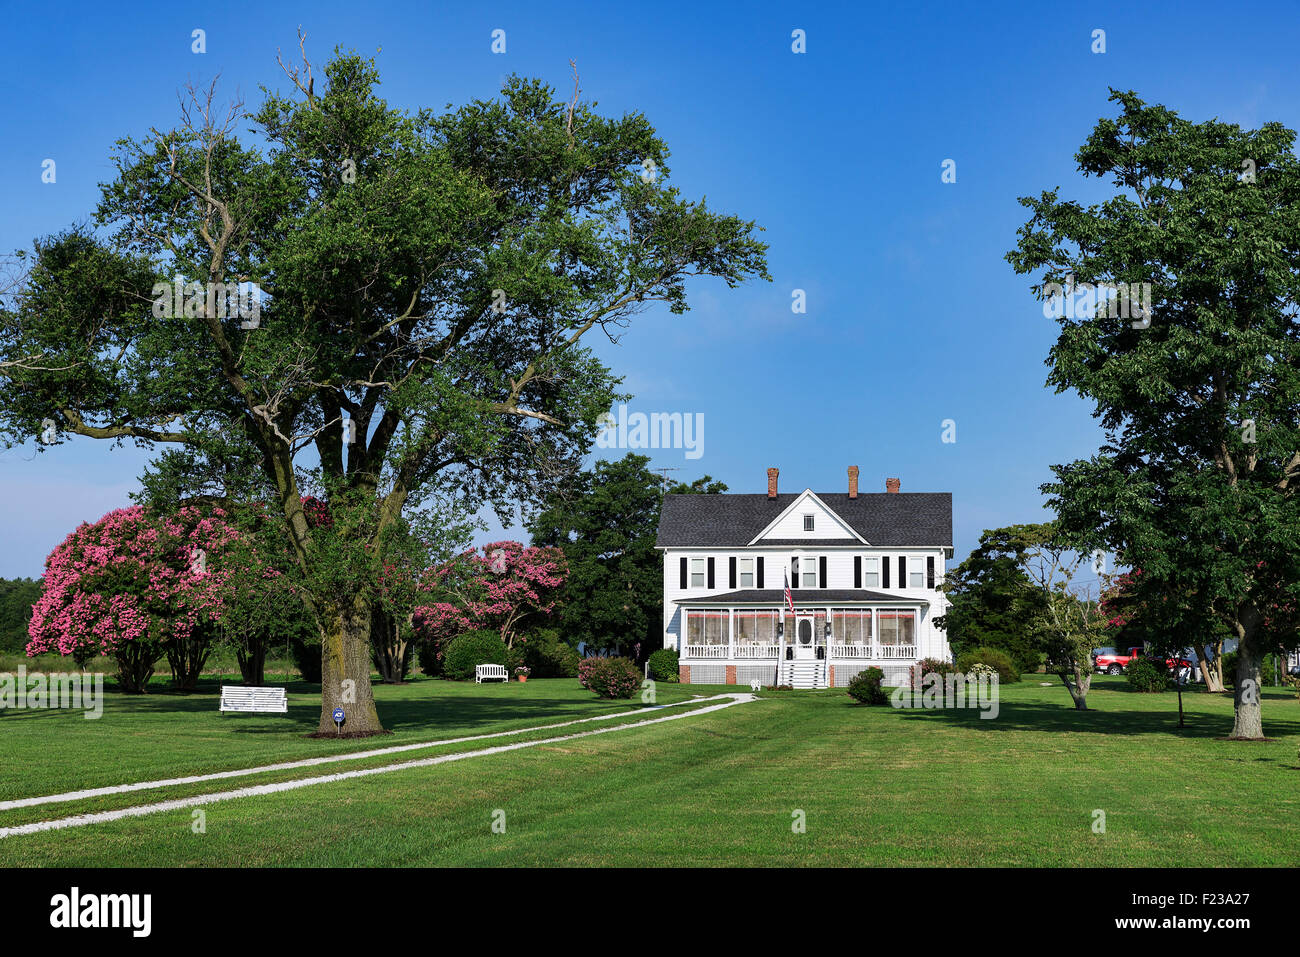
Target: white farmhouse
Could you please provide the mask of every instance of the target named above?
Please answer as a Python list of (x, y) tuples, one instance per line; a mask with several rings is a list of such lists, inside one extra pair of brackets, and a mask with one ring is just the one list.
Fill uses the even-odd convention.
[(884, 669), (886, 685), (906, 684), (908, 669), (921, 658), (951, 659), (947, 638), (933, 620), (944, 614), (949, 603), (938, 589), (953, 553), (951, 493), (901, 493), (899, 479), (889, 478), (884, 493), (858, 493), (858, 467), (851, 466), (845, 493), (778, 493), (778, 469), (768, 468), (768, 494), (675, 494), (665, 496), (656, 544), (664, 553), (664, 646), (679, 651), (681, 681), (688, 683), (789, 685), (806, 688), (843, 687), (862, 669), (874, 665)]

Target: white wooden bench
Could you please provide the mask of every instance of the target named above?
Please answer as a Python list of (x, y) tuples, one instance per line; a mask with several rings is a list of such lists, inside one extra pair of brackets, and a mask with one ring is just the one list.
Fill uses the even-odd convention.
[(475, 679), (476, 683), (480, 683), (485, 680), (500, 680), (504, 682), (509, 682), (509, 677), (508, 672), (504, 666), (497, 664), (481, 664), (476, 666), (475, 671)]
[(260, 687), (226, 686), (222, 685), (219, 712), (261, 713), (287, 713), (287, 698), (286, 689), (282, 687)]

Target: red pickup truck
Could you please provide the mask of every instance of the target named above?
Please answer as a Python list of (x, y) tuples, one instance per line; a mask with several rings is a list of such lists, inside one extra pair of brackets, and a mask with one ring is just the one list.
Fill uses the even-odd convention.
[(1118, 649), (1106, 648), (1097, 649), (1093, 655), (1094, 671), (1115, 675), (1121, 674), (1133, 660), (1140, 656), (1141, 649), (1133, 646), (1122, 653)]
[[(1122, 652), (1112, 648), (1101, 648), (1093, 653), (1094, 670), (1112, 675), (1122, 674), (1131, 663), (1142, 655), (1142, 648), (1131, 647)], [(1195, 675), (1195, 664), (1187, 658), (1165, 658), (1166, 668), (1172, 673), (1180, 669), (1185, 668)]]

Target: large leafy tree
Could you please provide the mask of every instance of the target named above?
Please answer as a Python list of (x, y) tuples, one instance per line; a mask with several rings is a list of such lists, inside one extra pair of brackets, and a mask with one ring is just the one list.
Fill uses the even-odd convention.
[[(154, 483), (183, 493), (190, 474), (176, 465), (188, 457), (196, 481), (212, 481), (218, 461), (241, 472), (240, 493), (276, 501), (322, 640), (322, 732), (334, 732), (331, 710), (344, 707), (350, 733), (382, 731), (369, 682), (375, 592), (356, 583), (378, 581), (388, 530), (438, 492), (470, 511), (488, 504), (507, 516), (517, 501), (537, 501), (574, 469), (594, 438), (597, 417), (616, 399), (617, 379), (583, 344), (588, 332), (615, 334), (637, 311), (656, 301), (685, 313), (689, 277), (713, 276), (733, 285), (768, 272), (753, 223), (714, 212), (668, 185), (667, 148), (643, 115), (599, 116), (584, 101), (559, 102), (544, 83), (512, 78), (499, 98), (447, 112), (402, 113), (381, 100), (373, 61), (337, 54), (318, 77), (304, 55), (303, 64), (285, 68), (296, 90), (289, 96), (269, 92), (255, 114), (217, 108), (212, 92), (193, 91), (178, 126), (123, 141), (96, 215), (100, 231), (74, 230), (37, 244), (28, 275), (0, 317), (0, 434), (9, 445), (55, 429), (53, 447), (70, 435), (179, 448)], [(264, 293), (254, 320), (222, 310), (222, 293), (201, 293), (253, 281)], [(309, 492), (329, 503), (329, 535), (313, 534), (301, 502)], [(168, 307), (155, 284), (177, 281), (185, 295), (180, 315)]]
[(1120, 116), (1101, 120), (1076, 156), (1081, 173), (1108, 179), (1116, 191), (1102, 203), (1087, 205), (1060, 199), (1054, 190), (1020, 200), (1032, 213), (1008, 259), (1019, 273), (1037, 273), (1036, 293), (1045, 297), (1074, 284), (1150, 284), (1150, 314), (1135, 317), (1101, 303), (1094, 309), (1055, 309), (1061, 333), (1049, 356), (1049, 385), (1090, 398), (1106, 431), (1106, 442), (1093, 458), (1054, 467), (1056, 480), (1044, 486), (1076, 548), (1110, 548), (1176, 599), (1165, 603), (1171, 622), (1193, 637), (1217, 619), (1239, 640), (1233, 739), (1261, 739), (1260, 660), (1272, 645), (1295, 640), (1294, 623), (1266, 616), (1270, 604), (1300, 607), (1300, 401), (1300, 328), (1296, 314), (1300, 282), (1300, 170), (1293, 132), (1274, 122), (1253, 131), (1215, 120), (1194, 124), (1129, 92), (1112, 92)]
[[(528, 528), (536, 544), (561, 547), (568, 560), (570, 573), (563, 589), (559, 625), (566, 640), (573, 643), (584, 642), (594, 647), (629, 649), (640, 643), (646, 654), (662, 644), (663, 560), (655, 545), (664, 491), (663, 479), (649, 468), (648, 456), (630, 453), (618, 461), (599, 460), (550, 497), (545, 507), (531, 521)], [(725, 492), (727, 486), (705, 475), (689, 483), (675, 482), (667, 490), (674, 495)]]
[(1026, 569), (1035, 545), (1023, 526), (985, 530), (977, 547), (955, 568), (947, 573), (942, 587), (951, 604), (946, 614), (935, 622), (945, 630), (954, 653), (959, 654), (980, 647), (997, 648), (1007, 653), (1022, 672), (1037, 668), (1046, 638), (1043, 629), (1046, 609), (1044, 593), (1030, 578)]

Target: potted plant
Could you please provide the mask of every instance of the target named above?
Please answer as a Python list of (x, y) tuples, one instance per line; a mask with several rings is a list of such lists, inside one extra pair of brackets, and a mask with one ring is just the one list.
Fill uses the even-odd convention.
[(530, 669), (526, 666), (520, 666), (515, 669), (515, 673), (520, 683), (526, 682), (527, 678), (530, 673)]

